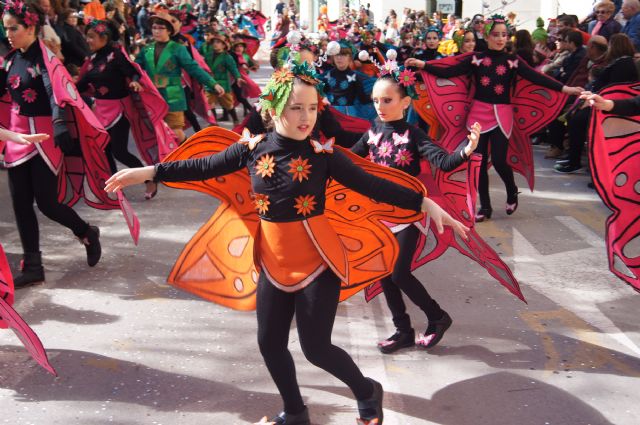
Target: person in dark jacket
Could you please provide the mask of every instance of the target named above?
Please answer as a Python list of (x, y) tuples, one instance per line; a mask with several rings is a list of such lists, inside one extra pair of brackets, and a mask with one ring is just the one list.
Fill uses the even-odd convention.
[(77, 25), (78, 21), (78, 14), (72, 9), (66, 9), (61, 13), (56, 30), (61, 40), (62, 55), (64, 56), (64, 61), (65, 65), (72, 64), (80, 67), (83, 63), (85, 59), (90, 53), (89, 48), (82, 33), (78, 29)]

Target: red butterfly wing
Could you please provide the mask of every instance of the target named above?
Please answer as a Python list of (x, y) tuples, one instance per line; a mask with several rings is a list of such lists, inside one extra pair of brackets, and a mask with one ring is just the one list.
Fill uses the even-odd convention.
[[(606, 240), (610, 270), (621, 279), (633, 286), (636, 290), (640, 290), (640, 218), (640, 168), (637, 163), (640, 152), (640, 116), (625, 117), (611, 114), (606, 114), (598, 111), (593, 115), (590, 129), (589, 152), (590, 167), (596, 189), (603, 201), (614, 213), (607, 219)], [(600, 93), (608, 99), (623, 99), (640, 95), (640, 85), (636, 84), (611, 86)]]

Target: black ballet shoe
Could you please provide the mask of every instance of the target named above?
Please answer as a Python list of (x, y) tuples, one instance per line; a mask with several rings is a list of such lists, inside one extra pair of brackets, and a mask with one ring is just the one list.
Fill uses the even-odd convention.
[(479, 223), (487, 220), (491, 218), (492, 214), (492, 209), (490, 208), (480, 208), (476, 214), (475, 217), (475, 222)]
[(101, 257), (101, 246), (99, 238), (100, 234), (99, 228), (95, 226), (89, 226), (87, 232), (80, 238), (80, 242), (85, 246), (87, 258), (87, 262), (90, 267), (95, 266), (99, 261)]
[[(157, 195), (158, 189), (158, 185), (159, 184), (155, 183), (155, 190), (151, 191), (152, 192), (145, 191), (144, 196), (145, 200), (149, 200), (153, 198)], [(146, 179), (145, 184), (151, 183), (151, 181)]]
[(383, 422), (383, 397), (384, 393), (382, 385), (378, 382), (370, 378), (365, 378), (373, 384), (374, 390), (372, 396), (365, 400), (358, 400), (357, 403), (360, 417), (356, 420), (358, 425), (381, 425)]
[(415, 344), (415, 332), (412, 328), (411, 331), (401, 332), (402, 331), (397, 331), (391, 336), (385, 340), (378, 343), (378, 348), (381, 353), (385, 354), (389, 354), (393, 353), (398, 350), (404, 348), (413, 347)]
[(265, 416), (258, 422), (253, 425), (263, 425), (261, 424), (270, 425), (311, 425), (308, 408), (307, 409), (306, 405), (303, 411), (295, 415), (282, 412), (270, 420)]
[(448, 313), (444, 312), (442, 318), (436, 321), (430, 321), (427, 329), (424, 335), (420, 334), (416, 342), (416, 346), (426, 349), (432, 348), (439, 343), (446, 332), (452, 324), (452, 320)]
[(516, 192), (512, 195), (508, 196), (507, 202), (505, 206), (505, 211), (507, 215), (511, 215), (517, 210), (518, 206), (518, 194), (521, 192), (518, 192), (516, 188)]

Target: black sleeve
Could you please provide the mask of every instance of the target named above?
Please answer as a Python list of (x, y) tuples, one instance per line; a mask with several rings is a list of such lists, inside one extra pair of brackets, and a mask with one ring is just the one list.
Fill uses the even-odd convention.
[(369, 132), (365, 132), (360, 138), (351, 148), (352, 152), (361, 157), (366, 157), (369, 153), (369, 147), (368, 143), (369, 137)]
[(465, 58), (465, 59), (453, 66), (449, 67), (436, 66), (428, 63), (425, 64), (424, 71), (437, 77), (446, 78), (450, 78), (462, 75), (470, 74), (472, 70), (471, 65), (472, 54)]
[(529, 66), (523, 58), (517, 57), (518, 59), (517, 73), (523, 78), (533, 83), (550, 89), (556, 91), (561, 91), (563, 87), (563, 84), (552, 78), (548, 77), (548, 76), (537, 71)]
[(356, 86), (358, 101), (362, 104), (368, 104), (372, 103), (371, 93), (367, 93), (365, 90), (364, 81), (364, 77), (360, 74), (356, 74)]
[(640, 115), (640, 95), (632, 98), (621, 100), (615, 100), (613, 109), (608, 113), (626, 116), (631, 116)]
[(464, 146), (451, 153), (450, 153), (432, 141), (430, 137), (420, 129), (414, 129), (413, 131), (412, 138), (417, 141), (417, 147), (421, 157), (424, 158), (436, 167), (445, 171), (452, 171), (462, 163), (465, 159), (461, 153)]
[(328, 107), (325, 107), (319, 116), (318, 125), (321, 132), (328, 138), (335, 137), (337, 145), (347, 148), (351, 147), (360, 139), (361, 135), (360, 133), (356, 133), (344, 130), (336, 118), (330, 111)]
[(154, 181), (158, 182), (203, 181), (211, 178), (228, 174), (239, 170), (245, 167), (248, 150), (246, 146), (240, 143), (235, 143), (223, 151), (212, 155), (200, 158), (161, 163), (155, 164), (155, 174)]
[(351, 189), (375, 200), (405, 209), (421, 212), (421, 206), (423, 197), (422, 193), (420, 193), (385, 179), (368, 173), (362, 168), (353, 163), (344, 153), (337, 150), (330, 156), (329, 168), (331, 176), (338, 182)]
[(117, 47), (114, 51), (115, 55), (114, 59), (118, 68), (122, 71), (125, 76), (133, 81), (139, 81), (140, 75), (136, 69), (133, 65), (124, 55)]
[(8, 74), (7, 72), (4, 68), (0, 68), (0, 97), (4, 96), (4, 95), (7, 90), (7, 82)]
[(59, 106), (56, 102), (54, 97), (52, 84), (49, 75), (43, 62), (40, 63), (42, 71), (42, 79), (45, 90), (49, 99), (50, 106), (52, 114), (52, 119), (54, 127), (58, 124), (62, 124), (63, 122), (66, 127), (66, 119), (64, 115), (64, 109)]

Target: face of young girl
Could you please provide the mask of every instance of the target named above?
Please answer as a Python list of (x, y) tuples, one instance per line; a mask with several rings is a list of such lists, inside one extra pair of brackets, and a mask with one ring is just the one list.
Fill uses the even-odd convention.
[(464, 37), (461, 48), (461, 52), (464, 53), (470, 52), (474, 51), (476, 44), (475, 38), (473, 33), (469, 32), (464, 35)]
[(349, 66), (351, 62), (351, 56), (348, 54), (341, 54), (343, 53), (333, 56), (333, 61), (335, 66), (338, 70), (342, 71), (346, 70)]
[(99, 50), (107, 44), (107, 37), (102, 37), (92, 29), (87, 31), (86, 38), (87, 43), (91, 52), (95, 52)]
[(404, 118), (404, 110), (408, 108), (410, 101), (410, 96), (402, 97), (395, 82), (384, 80), (380, 80), (373, 86), (372, 97), (373, 103), (379, 118), (383, 122), (397, 121)]
[(439, 45), (439, 41), (440, 41), (437, 33), (433, 32), (429, 32), (426, 36), (426, 42), (427, 48), (432, 49), (437, 49)]
[(318, 107), (318, 94), (316, 90), (313, 86), (299, 82), (295, 82), (291, 93), (287, 103), (279, 117), (274, 117), (273, 120), (277, 133), (285, 137), (297, 140), (304, 140), (310, 135), (316, 123)]
[(6, 31), (8, 40), (13, 48), (22, 49), (31, 45), (35, 40), (35, 34), (34, 27), (26, 27), (18, 23), (18, 20), (14, 17), (8, 14), (4, 14), (3, 19), (3, 25)]
[(505, 24), (496, 24), (491, 30), (487, 39), (487, 43), (490, 50), (495, 50), (499, 51), (504, 49), (508, 40), (507, 28)]

